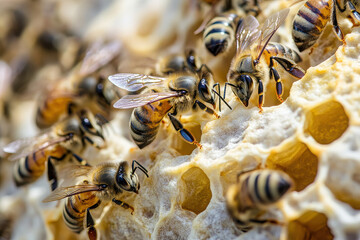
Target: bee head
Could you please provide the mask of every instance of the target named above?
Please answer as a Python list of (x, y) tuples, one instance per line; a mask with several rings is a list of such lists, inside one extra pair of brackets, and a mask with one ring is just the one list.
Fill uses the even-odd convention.
[(90, 135), (97, 136), (103, 139), (104, 140), (103, 132), (102, 128), (97, 122), (94, 115), (90, 112), (85, 110), (81, 110), (79, 114), (81, 124), (80, 125), (81, 130), (85, 133), (89, 133)]
[(253, 90), (253, 82), (252, 78), (248, 75), (240, 75), (236, 80), (236, 87), (232, 87), (232, 89), (235, 95), (241, 100), (243, 104), (247, 107)]
[(213, 105), (214, 106), (215, 104), (214, 99), (210, 91), (211, 91), (209, 87), (205, 78), (202, 78), (199, 82), (198, 87), (199, 97), (204, 101)]
[[(140, 186), (139, 180), (137, 174), (134, 172), (138, 169), (141, 170), (148, 178), (147, 170), (135, 160), (133, 160), (132, 164), (132, 168), (130, 169), (129, 163), (125, 161), (121, 163), (118, 169), (116, 176), (116, 182), (121, 189), (127, 191), (138, 193)], [(138, 166), (135, 167), (135, 162)]]

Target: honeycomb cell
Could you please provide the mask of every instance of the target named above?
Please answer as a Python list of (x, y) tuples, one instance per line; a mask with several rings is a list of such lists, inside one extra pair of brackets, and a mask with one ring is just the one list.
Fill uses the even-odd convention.
[(350, 159), (349, 155), (345, 157), (346, 156), (339, 156), (335, 153), (329, 157), (328, 161), (331, 167), (325, 181), (326, 186), (330, 189), (337, 199), (344, 202), (348, 204), (352, 207), (356, 209), (360, 209), (360, 165), (356, 159)]
[(343, 106), (338, 102), (333, 100), (315, 107), (306, 114), (305, 133), (309, 133), (318, 143), (323, 144), (328, 144), (339, 138), (345, 131), (349, 125), (349, 119), (345, 112)]
[(175, 210), (171, 213), (160, 220), (157, 225), (152, 236), (153, 239), (164, 240), (170, 239), (183, 240), (187, 239), (191, 231), (191, 226), (192, 228), (191, 222), (195, 216), (195, 214), (191, 212), (179, 210)]
[(206, 209), (212, 197), (212, 193), (210, 187), (210, 181), (206, 174), (205, 174), (203, 170), (198, 167), (192, 167), (185, 172), (181, 177), (180, 190), (180, 197), (181, 207), (186, 210), (192, 211), (196, 214), (200, 213)]
[(313, 154), (305, 144), (297, 141), (286, 143), (275, 149), (271, 152), (266, 162), (267, 168), (281, 170), (285, 172), (294, 180), (295, 186), (295, 191), (300, 191), (313, 182), (316, 176), (318, 167), (318, 160), (317, 156)]
[(312, 211), (307, 211), (298, 218), (292, 221), (288, 224), (287, 231), (287, 239), (298, 240), (326, 240), (335, 239), (331, 232), (327, 224), (327, 217), (323, 214), (318, 212)]

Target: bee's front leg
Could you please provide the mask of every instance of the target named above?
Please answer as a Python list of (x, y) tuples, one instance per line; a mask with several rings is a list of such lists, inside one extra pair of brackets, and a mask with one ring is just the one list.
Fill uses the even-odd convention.
[(176, 131), (180, 132), (180, 133), (182, 137), (185, 141), (195, 145), (201, 149), (202, 147), (202, 145), (196, 141), (192, 134), (187, 130), (188, 129), (183, 128), (183, 126), (179, 120), (174, 116), (170, 113), (168, 113), (168, 116), (170, 120)]

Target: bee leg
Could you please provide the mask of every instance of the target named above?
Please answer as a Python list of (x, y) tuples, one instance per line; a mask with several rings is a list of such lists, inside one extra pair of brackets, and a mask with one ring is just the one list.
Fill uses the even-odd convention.
[(360, 14), (356, 9), (352, 2), (351, 1), (347, 1), (346, 4), (349, 8), (351, 11), (351, 19), (353, 20), (353, 24), (357, 26), (360, 24)]
[[(332, 22), (334, 31), (339, 40), (343, 42), (344, 46), (346, 43), (344, 37), (344, 35), (341, 30), (338, 24), (337, 18), (336, 15), (336, 8), (334, 3), (333, 5), (333, 10), (331, 18), (332, 18)], [(345, 9), (345, 8), (342, 10), (338, 4), (336, 4), (339, 10), (342, 11), (346, 10)], [(335, 1), (336, 3), (338, 2), (336, 1)]]
[(207, 113), (215, 116), (217, 119), (221, 117), (213, 110), (209, 108), (204, 104), (201, 102), (197, 100), (196, 100), (194, 104), (194, 107), (199, 106), (200, 109), (203, 110)]
[(130, 209), (131, 211), (131, 213), (133, 216), (134, 208), (126, 203), (121, 201), (122, 200), (118, 200), (114, 198), (111, 200), (116, 204), (126, 209)]
[(175, 118), (172, 114), (168, 113), (168, 116), (170, 120), (176, 131), (180, 132), (180, 133), (182, 137), (185, 141), (195, 145), (201, 149), (202, 147), (202, 145), (196, 141), (194, 137), (192, 135), (188, 130), (183, 128), (183, 126), (179, 120)]
[(259, 109), (259, 113), (262, 113), (263, 111), (262, 107), (263, 105), (263, 99), (264, 101), (263, 96), (264, 96), (263, 89), (263, 84), (261, 80), (259, 78), (258, 80), (258, 95), (259, 97), (258, 102), (258, 106), (260, 110)]
[(270, 70), (270, 80), (273, 76), (274, 77), (276, 84), (276, 89), (277, 97), (280, 102), (283, 102), (282, 96), (283, 92), (283, 88), (280, 76), (276, 69), (274, 67), (274, 61), (275, 57), (273, 56), (271, 57), (270, 58), (270, 66), (269, 64)]
[(86, 161), (87, 160), (85, 160), (78, 155), (74, 153), (72, 153), (73, 156), (81, 165), (90, 166)]
[(64, 159), (67, 155), (69, 153), (65, 153), (60, 157), (58, 158), (53, 156), (49, 156), (47, 160), (47, 167), (48, 181), (50, 182), (51, 186), (51, 191), (54, 191), (58, 186), (57, 175), (56, 170), (52, 162), (52, 158), (53, 159), (57, 161), (60, 161)]
[(95, 222), (90, 212), (90, 208), (89, 207), (86, 211), (86, 218), (85, 216), (86, 222), (86, 227), (88, 230), (88, 236), (90, 240), (96, 240), (97, 238), (97, 232), (94, 226), (95, 224)]
[(305, 75), (305, 71), (301, 68), (294, 62), (284, 58), (278, 57), (272, 57), (272, 60), (276, 60), (286, 71), (294, 77), (300, 79)]

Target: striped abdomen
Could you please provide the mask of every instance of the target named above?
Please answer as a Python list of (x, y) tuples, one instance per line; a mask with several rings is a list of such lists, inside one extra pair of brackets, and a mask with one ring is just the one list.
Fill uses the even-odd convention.
[(16, 186), (20, 186), (31, 183), (35, 181), (40, 177), (41, 177), (45, 170), (46, 162), (49, 156), (54, 156), (52, 157), (60, 158), (64, 156), (68, 151), (62, 147), (58, 145), (51, 149), (47, 149), (34, 152), (34, 153), (22, 158), (18, 161), (15, 164), (13, 172), (13, 176)]
[(73, 97), (69, 96), (64, 96), (60, 97), (49, 97), (45, 99), (45, 100), (38, 108), (36, 116), (36, 123), (39, 128), (45, 128), (49, 127), (58, 121), (62, 114), (67, 113), (68, 109), (68, 105), (73, 101)]
[(95, 205), (99, 202), (99, 200), (93, 192), (88, 192), (84, 193), (81, 193), (67, 198), (66, 201), (63, 211), (63, 216), (65, 223), (70, 230), (76, 233), (80, 233), (84, 228), (84, 220), (86, 212), (87, 209)]
[(164, 100), (160, 101), (142, 106), (143, 107), (138, 107), (133, 110), (130, 120), (130, 132), (132, 137), (134, 141), (138, 146), (141, 149), (145, 147), (151, 143), (155, 138), (161, 121), (167, 113), (172, 107), (170, 100)]
[(203, 40), (207, 49), (215, 56), (226, 51), (231, 48), (233, 44), (235, 36), (235, 30), (236, 26), (235, 22), (237, 18), (237, 15), (230, 13), (225, 15), (216, 17), (211, 20), (207, 25), (204, 31)]
[(278, 201), (289, 190), (292, 185), (292, 182), (288, 176), (284, 173), (278, 171), (272, 170), (257, 170), (243, 176), (240, 175), (240, 193), (238, 197), (242, 200), (242, 209), (245, 210), (249, 208), (253, 208), (260, 205), (266, 205), (274, 203)]
[(301, 58), (298, 53), (294, 50), (286, 46), (279, 43), (276, 43), (270, 42), (266, 47), (263, 54), (269, 59), (271, 56), (275, 56), (285, 58), (289, 60), (291, 60), (297, 63), (301, 61)]
[(308, 0), (300, 9), (295, 17), (293, 24), (293, 29), (292, 34), (296, 45), (301, 52), (305, 50), (314, 45), (329, 20), (331, 13), (331, 7), (333, 7), (333, 0)]

